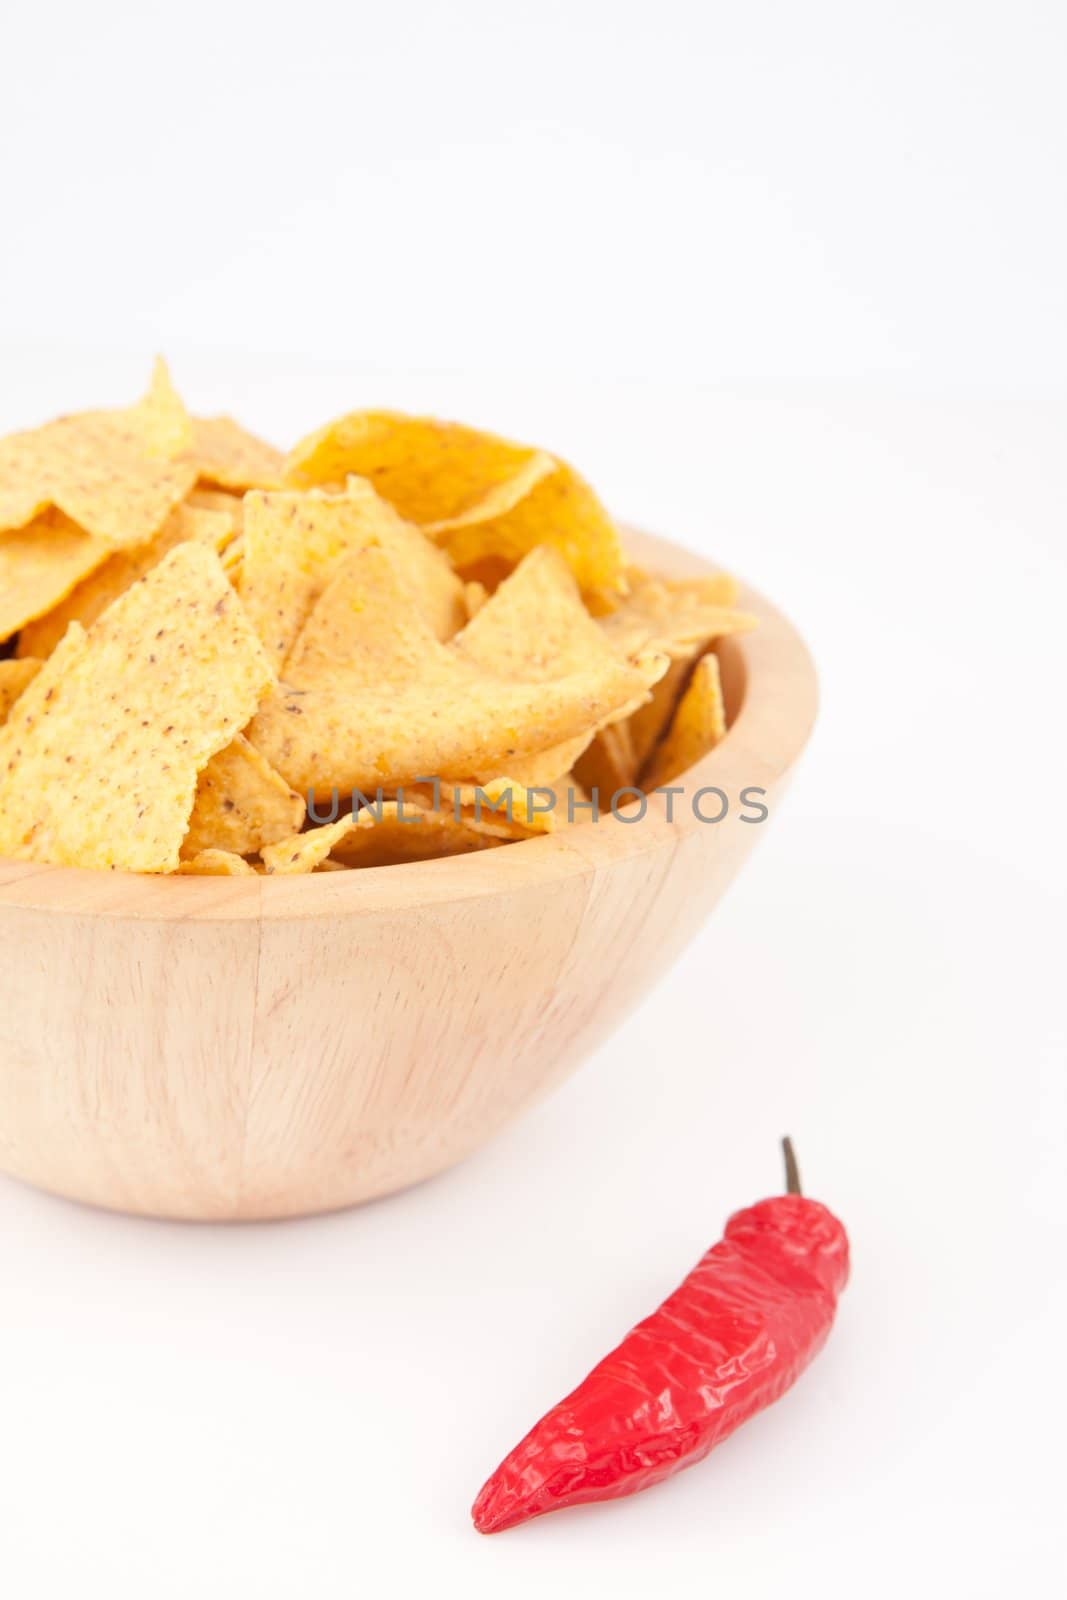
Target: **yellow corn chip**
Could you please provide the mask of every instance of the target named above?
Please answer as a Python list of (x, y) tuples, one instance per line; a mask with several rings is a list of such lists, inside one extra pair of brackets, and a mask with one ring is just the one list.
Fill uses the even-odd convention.
[[(613, 651), (600, 626), (588, 615), (569, 567), (555, 551), (541, 546), (529, 554), (495, 592), (490, 602), (456, 640), (456, 647), (487, 668), (510, 677), (535, 681), (585, 669), (609, 659)], [(481, 783), (494, 776), (506, 776), (513, 784), (530, 788), (548, 786), (575, 766), (594, 738), (593, 728), (560, 746), (509, 765), (505, 774), (478, 774)], [(666, 668), (666, 661), (647, 652), (632, 663), (644, 682), (636, 704), (645, 701), (648, 689)], [(610, 749), (621, 749), (625, 735), (606, 725), (598, 737), (608, 741)], [(631, 705), (613, 711), (609, 723), (630, 714)], [(632, 783), (637, 763), (630, 761), (626, 767)]]
[(295, 794), (255, 747), (240, 733), (230, 744), (213, 756), (199, 776), (195, 800), (181, 854), (187, 859), (215, 849), (241, 856), (258, 853), (262, 848), (298, 833), (304, 821), (306, 808), (302, 798)]
[(641, 771), (651, 751), (661, 738), (672, 718), (677, 702), (691, 671), (694, 659), (702, 651), (699, 646), (692, 654), (672, 659), (666, 673), (653, 687), (648, 701), (631, 715), (628, 722), (635, 771)]
[(419, 861), (476, 852), (492, 847), (499, 841), (487, 832), (479, 830), (443, 811), (422, 808), (406, 795), (402, 804), (386, 801), (371, 809), (359, 810), (354, 828), (334, 847), (336, 858), (348, 867), (371, 867)]
[(404, 790), (404, 799), (427, 807), (432, 815), (441, 815), (449, 820), (462, 823), (477, 832), (485, 832), (500, 838), (520, 838), (551, 831), (554, 824), (552, 813), (541, 809), (527, 787), (507, 777), (490, 780), (483, 784), (456, 785), (445, 783), (410, 786)]
[(616, 527), (590, 487), (567, 465), (539, 452), (521, 467), (511, 481), (490, 488), (481, 501), (460, 515), (425, 525), (425, 531), (446, 550), (456, 568), (464, 571), (491, 556), (513, 564), (538, 546), (552, 546), (563, 556), (584, 591), (612, 591), (621, 588), (621, 551)]
[(613, 612), (598, 622), (614, 648), (626, 658), (646, 649), (665, 653), (673, 658), (691, 658), (693, 650), (720, 636), (746, 631), (756, 626), (756, 618), (732, 608), (737, 591), (735, 581), (724, 574), (681, 581), (652, 580), (636, 585), (627, 599)]
[(194, 507), (225, 513), (230, 517), (234, 525), (235, 536), (243, 531), (244, 495), (217, 488), (206, 487), (201, 484), (191, 490), (187, 498), (187, 504)]
[[(565, 773), (569, 772), (595, 736), (594, 730), (590, 729), (572, 739), (525, 757), (511, 760), (508, 764), (508, 778), (515, 785), (526, 788), (550, 787)], [(484, 784), (505, 775), (500, 773), (480, 773), (468, 776), (468, 781)]]
[(0, 440), (0, 531), (22, 527), (50, 507), (55, 507), (85, 531), (118, 546), (143, 543), (157, 532), (175, 505), (184, 498), (196, 479), (196, 468), (190, 461), (170, 459), (167, 452), (182, 440), (181, 423), (165, 368), (158, 365), (146, 397), (131, 408), (70, 416)]
[(26, 658), (17, 660), (0, 660), (0, 725), (4, 722), (17, 701), (39, 670), (42, 663), (38, 660)]
[(490, 486), (472, 504), (448, 517), (443, 517), (422, 525), (432, 534), (441, 534), (504, 517), (530, 496), (542, 481), (559, 471), (560, 461), (544, 450), (530, 449), (525, 459), (507, 478)]
[(718, 659), (713, 653), (699, 659), (679, 703), (670, 726), (662, 742), (652, 755), (644, 785), (649, 790), (668, 783), (688, 770), (717, 744), (727, 732)]
[(351, 478), (341, 493), (328, 495), (320, 491), (248, 494), (245, 504), (244, 557), (240, 589), (246, 611), (280, 670), (284, 665), (293, 642), (343, 555), (373, 543), (385, 549), (409, 591), (408, 605), (417, 604), (438, 636), (447, 637), (463, 624), (466, 616), (462, 584), (443, 557), (415, 527), (405, 523), (365, 480)]
[(638, 766), (634, 751), (629, 721), (624, 720), (604, 727), (599, 731), (587, 751), (576, 764), (575, 773), (583, 788), (590, 793), (595, 789), (600, 808), (609, 808), (613, 796), (620, 790), (635, 786)]
[(589, 732), (648, 692), (642, 674), (608, 650), (572, 671), (523, 682), (486, 671), (463, 644), (474, 627), (491, 634), (490, 613), (499, 596), (493, 598), (455, 644), (441, 644), (411, 606), (409, 595), (380, 547), (370, 546), (348, 555), (320, 599), (287, 659), (286, 684), (266, 700), (249, 730), (251, 738), (296, 790), (373, 792), (380, 784), (407, 785), (422, 777), (490, 771), (507, 774), (510, 762)]
[(231, 876), (256, 876), (255, 868), (239, 855), (223, 849), (205, 849), (194, 856), (182, 861), (177, 869), (178, 873), (190, 875)]
[(0, 855), (78, 866), (162, 872), (175, 870), (194, 800), (198, 771), (242, 729), (274, 675), (215, 554), (199, 543), (182, 543), (97, 619), (88, 635), (75, 621), (0, 730)]
[(425, 527), (448, 552), (457, 566), (471, 567), (490, 557), (514, 563), (537, 544), (554, 544), (567, 559), (584, 590), (619, 588), (623, 563), (616, 528), (590, 488), (567, 465), (544, 453), (459, 424), (386, 412), (360, 412), (343, 417), (302, 441), (291, 453), (286, 465), (286, 481), (302, 486), (341, 483), (349, 472), (369, 479), (402, 516)]
[(56, 511), (47, 511), (27, 526), (0, 534), (0, 640), (8, 638), (34, 619), (50, 611), (91, 572), (108, 559), (113, 547), (85, 532)]
[(410, 592), (412, 599), (438, 639), (445, 640), (454, 636), (468, 621), (466, 587), (453, 569), (447, 557), (415, 525), (404, 520), (367, 480), (352, 475), (346, 483), (346, 498), (355, 501), (365, 519), (369, 540), (381, 546), (398, 576)]
[(244, 564), (244, 537), (242, 533), (235, 538), (231, 539), (220, 552), (220, 557), (223, 567), (234, 586), (239, 588)]
[(333, 823), (316, 828), (265, 847), (260, 853), (267, 874), (307, 874), (319, 867), (355, 826), (355, 820), (350, 813)]
[(284, 465), (282, 453), (250, 433), (228, 416), (193, 419), (191, 449), (201, 482), (232, 490), (269, 489), (281, 484)]
[(474, 618), (484, 605), (489, 597), (489, 592), (485, 585), (479, 581), (474, 580), (464, 583), (464, 597), (468, 620)]
[(286, 461), (286, 482), (303, 487), (344, 483), (350, 473), (370, 480), (377, 491), (405, 518), (420, 525), (452, 517), (472, 507), (492, 486), (510, 479), (535, 451), (463, 425), (386, 411), (355, 412), (334, 421), (298, 443)]
[[(191, 448), (193, 441), (193, 425), (184, 404), (174, 388), (166, 362), (157, 356), (148, 390), (143, 398), (134, 406), (122, 409), (117, 413), (132, 436), (140, 441), (146, 455), (166, 460), (176, 459)], [(108, 417), (106, 412), (95, 414), (102, 418)]]
[(558, 553), (545, 545), (530, 551), (456, 638), (456, 648), (472, 661), (502, 676), (528, 682), (541, 682), (610, 661), (614, 653), (600, 626), (587, 614), (574, 575)]
[[(20, 633), (18, 653), (43, 658), (48, 656), (62, 637), (70, 621), (77, 620), (87, 627), (120, 595), (155, 566), (175, 546), (189, 540), (199, 541), (211, 548), (220, 549), (230, 537), (232, 526), (228, 518), (215, 512), (179, 505), (170, 515), (157, 535), (143, 545), (113, 552), (44, 615), (27, 624)], [(0, 536), (0, 562), (2, 554), (4, 536)]]

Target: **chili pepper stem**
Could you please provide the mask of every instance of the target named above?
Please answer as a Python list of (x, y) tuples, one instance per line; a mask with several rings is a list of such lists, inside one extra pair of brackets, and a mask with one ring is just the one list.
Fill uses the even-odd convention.
[(791, 1139), (787, 1136), (781, 1140), (785, 1164), (786, 1182), (786, 1193), (800, 1195), (802, 1191), (799, 1170), (795, 1153)]

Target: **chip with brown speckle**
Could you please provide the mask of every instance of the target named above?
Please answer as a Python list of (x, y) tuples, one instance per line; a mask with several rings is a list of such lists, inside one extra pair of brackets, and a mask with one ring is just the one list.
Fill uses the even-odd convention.
[(0, 855), (78, 866), (158, 872), (175, 871), (195, 797), (198, 773), (240, 731), (273, 679), (272, 669), (214, 553), (197, 542), (180, 544), (97, 619), (88, 633), (76, 621), (20, 698), (0, 733)]

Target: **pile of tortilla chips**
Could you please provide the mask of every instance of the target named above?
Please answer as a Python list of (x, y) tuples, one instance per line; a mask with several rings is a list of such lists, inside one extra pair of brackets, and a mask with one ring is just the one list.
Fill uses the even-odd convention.
[(159, 361), (146, 396), (132, 407), (74, 415), (0, 441), (0, 857), (146, 873), (283, 874), (384, 865), (479, 851), (569, 825), (625, 788), (667, 783), (713, 747), (726, 730), (715, 640), (750, 626), (727, 576), (669, 582), (625, 566), (616, 528), (587, 483), (556, 457), (458, 425), (376, 411), (351, 414), (313, 434), (285, 457), (226, 418), (192, 418)]

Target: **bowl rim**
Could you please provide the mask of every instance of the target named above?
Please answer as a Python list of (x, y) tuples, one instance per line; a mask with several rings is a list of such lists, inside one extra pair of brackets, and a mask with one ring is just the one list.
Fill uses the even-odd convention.
[[(773, 791), (803, 749), (815, 720), (818, 692), (814, 663), (802, 637), (781, 611), (757, 591), (742, 582), (738, 605), (759, 617), (757, 629), (724, 641), (740, 668), (742, 691), (739, 709), (717, 748), (673, 782), (674, 800), (651, 791), (641, 818), (631, 817), (636, 801), (580, 826), (514, 842), (489, 852), (345, 872), (228, 878), (126, 873), (0, 859), (0, 908), (162, 922), (279, 921), (398, 912), (449, 901), (468, 900), (583, 875), (651, 851), (676, 847), (701, 824), (693, 811), (693, 797), (701, 788), (720, 787), (731, 797), (747, 786)], [(667, 539), (622, 526), (626, 556), (674, 578), (722, 570), (716, 563)], [(749, 826), (731, 813), (720, 826)]]

